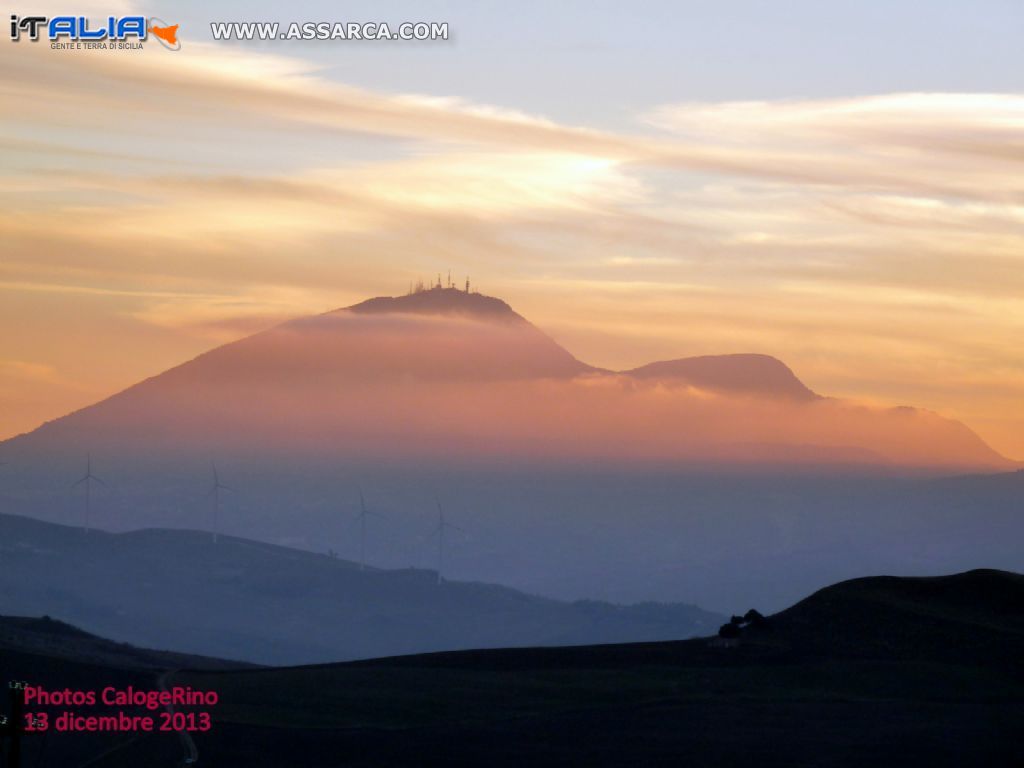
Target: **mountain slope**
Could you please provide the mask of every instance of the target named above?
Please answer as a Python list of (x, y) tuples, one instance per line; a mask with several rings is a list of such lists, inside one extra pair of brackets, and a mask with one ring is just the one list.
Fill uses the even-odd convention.
[(435, 571), (361, 569), (353, 563), (323, 555), (225, 536), (215, 545), (209, 535), (193, 531), (144, 530), (114, 535), (0, 515), (0, 613), (26, 615), (48, 613), (101, 634), (123, 638), (139, 645), (179, 648), (188, 652), (268, 663), (298, 663), (468, 647), (605, 642), (690, 636), (708, 631), (720, 617), (691, 606), (659, 604), (616, 606), (605, 603), (570, 603), (542, 598), (491, 584), (438, 581)]

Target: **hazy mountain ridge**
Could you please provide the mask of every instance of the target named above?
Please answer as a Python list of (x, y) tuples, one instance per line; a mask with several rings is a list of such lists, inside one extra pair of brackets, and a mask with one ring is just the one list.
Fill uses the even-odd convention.
[(693, 606), (662, 604), (623, 606), (592, 602), (570, 603), (539, 597), (496, 585), (438, 580), (436, 572), (419, 569), (379, 570), (318, 554), (223, 535), (215, 545), (209, 534), (192, 531), (143, 530), (122, 534), (83, 530), (0, 514), (0, 557), (6, 565), (0, 576), (0, 614), (48, 613), (101, 634), (123, 638), (140, 645), (176, 647), (192, 653), (262, 662), (299, 663), (453, 648), (622, 641), (687, 636), (709, 631), (721, 617)]

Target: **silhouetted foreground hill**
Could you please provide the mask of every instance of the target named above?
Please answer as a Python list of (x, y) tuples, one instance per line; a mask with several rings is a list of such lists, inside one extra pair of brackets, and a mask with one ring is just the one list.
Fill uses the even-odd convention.
[(323, 555), (223, 535), (215, 545), (209, 534), (192, 531), (148, 530), (117, 534), (73, 528), (0, 514), (0, 614), (52, 614), (102, 634), (140, 644), (263, 663), (306, 663), (459, 648), (652, 640), (702, 635), (716, 627), (722, 617), (689, 605), (656, 603), (617, 606), (605, 603), (556, 601), (489, 584), (437, 580), (437, 572), (417, 569), (377, 570)]
[(1024, 756), (1024, 663), (1024, 576), (996, 571), (975, 571), (955, 576), (923, 579), (875, 578), (850, 581), (827, 588), (743, 634), (737, 648), (717, 648), (707, 640), (562, 649), (488, 650), (387, 659), (335, 666), (234, 673), (191, 673), (184, 677), (192, 685), (216, 685), (226, 693), (222, 717), (231, 721), (215, 737), (198, 740), (203, 753), (215, 759), (242, 753), (254, 766), (269, 765), (288, 748), (316, 756), (310, 765), (539, 765), (912, 766), (1019, 765)]
[(45, 615), (41, 618), (31, 617), (0, 616), (0, 653), (30, 653), (97, 665), (129, 669), (163, 670), (182, 667), (193, 669), (243, 667), (252, 666), (243, 663), (195, 655), (141, 648), (122, 642), (115, 642), (84, 631), (70, 624)]
[[(8, 715), (9, 698), (8, 681), (20, 681), (52, 691), (99, 691), (108, 685), (123, 691), (130, 686), (142, 691), (160, 690), (160, 676), (167, 670), (182, 667), (236, 669), (252, 666), (237, 662), (138, 647), (96, 636), (64, 622), (44, 616), (40, 618), (0, 616), (0, 715)], [(22, 737), (22, 768), (66, 768), (79, 765), (169, 768), (182, 764), (182, 748), (175, 733), (51, 732), (27, 734)], [(26, 711), (49, 714), (51, 724), (59, 713), (67, 710), (83, 716), (116, 714), (116, 709), (71, 706), (47, 708), (32, 706)], [(7, 766), (9, 741), (0, 737), (0, 765)], [(127, 708), (126, 715), (154, 715), (150, 710)]]
[[(487, 650), (432, 654), (311, 667), (174, 673), (172, 683), (220, 691), (213, 731), (195, 736), (201, 764), (260, 767), (298, 764), (317, 767), (409, 765), (757, 766), (1017, 766), (1024, 757), (1024, 667), (1018, 650), (1024, 646), (1024, 576), (998, 571), (974, 571), (954, 576), (922, 579), (868, 578), (837, 584), (742, 632), (738, 647), (717, 647), (708, 639), (627, 645)], [(166, 742), (151, 738), (147, 766), (174, 765), (175, 752)], [(142, 744), (113, 752), (100, 766), (131, 766)]]
[(994, 570), (977, 570), (952, 576), (919, 578), (874, 577), (852, 580), (828, 587), (773, 617), (771, 632), (753, 632), (759, 641), (771, 635), (782, 638), (793, 653), (856, 658), (923, 659), (944, 663), (1024, 664), (1024, 575)]

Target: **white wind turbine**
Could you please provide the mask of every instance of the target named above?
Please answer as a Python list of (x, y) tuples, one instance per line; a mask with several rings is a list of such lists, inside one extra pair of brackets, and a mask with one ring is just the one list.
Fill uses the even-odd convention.
[(466, 532), (457, 526), (446, 522), (443, 509), (438, 499), (435, 496), (435, 500), (438, 512), (438, 524), (434, 531), (434, 535), (438, 537), (438, 557), (437, 574), (438, 584), (442, 583), (443, 579), (442, 575), (443, 571), (445, 546), (445, 531), (452, 530), (464, 533)]
[(379, 513), (372, 511), (367, 508), (362, 490), (359, 488), (360, 510), (355, 520), (359, 522), (360, 526), (360, 570), (365, 570), (366, 560), (365, 550), (366, 534), (366, 521), (369, 516), (374, 516), (380, 518), (384, 518)]
[(220, 494), (220, 490), (233, 491), (235, 490), (221, 483), (215, 463), (211, 461), (211, 465), (213, 474), (213, 485), (206, 495), (213, 498), (213, 543), (218, 543), (219, 530)]
[(92, 483), (96, 482), (105, 487), (106, 483), (92, 473), (91, 466), (91, 453), (87, 453), (87, 466), (85, 475), (73, 484), (71, 488), (75, 488), (84, 483), (86, 490), (86, 501), (84, 523), (84, 530), (87, 534), (90, 529), (91, 505), (91, 491)]

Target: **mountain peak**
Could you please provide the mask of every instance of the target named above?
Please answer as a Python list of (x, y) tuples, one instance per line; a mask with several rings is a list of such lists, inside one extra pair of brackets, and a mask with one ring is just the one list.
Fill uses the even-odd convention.
[(811, 401), (819, 399), (818, 395), (803, 384), (790, 368), (776, 358), (765, 354), (738, 354), (710, 355), (652, 363), (626, 372), (635, 378), (677, 381), (698, 387), (740, 394), (746, 394), (782, 398), (797, 401)]
[(362, 314), (402, 314), (459, 316), (496, 321), (526, 322), (508, 304), (500, 299), (475, 292), (470, 292), (450, 287), (435, 287), (396, 297), (375, 297), (349, 307), (347, 311)]

